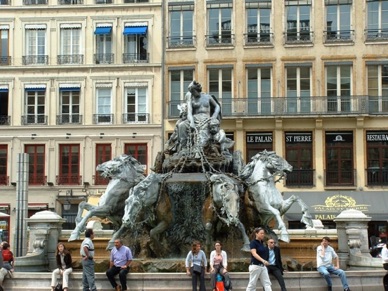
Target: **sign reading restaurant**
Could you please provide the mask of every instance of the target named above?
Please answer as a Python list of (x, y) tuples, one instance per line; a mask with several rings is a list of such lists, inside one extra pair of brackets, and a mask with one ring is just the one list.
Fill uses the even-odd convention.
[(388, 133), (375, 132), (373, 133), (369, 132), (366, 134), (367, 142), (375, 142), (388, 141)]

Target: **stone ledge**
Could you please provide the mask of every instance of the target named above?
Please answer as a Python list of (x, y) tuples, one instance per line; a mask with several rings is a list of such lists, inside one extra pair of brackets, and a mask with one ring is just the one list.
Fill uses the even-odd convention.
[[(191, 278), (183, 273), (132, 273), (128, 275), (128, 289), (132, 291), (154, 291), (158, 290), (175, 291), (191, 291)], [(8, 291), (13, 290), (27, 290), (32, 291), (45, 290), (50, 291), (51, 273), (15, 272), (13, 279), (7, 278), (4, 283), (4, 289)], [(347, 271), (348, 281), (352, 291), (361, 291), (365, 290), (384, 291), (383, 282), (383, 276), (387, 273), (382, 269), (380, 270), (367, 270)], [(286, 272), (284, 275), (288, 291), (294, 291), (298, 290), (309, 291), (327, 291), (325, 280), (316, 272)], [(233, 291), (245, 291), (249, 277), (249, 272), (232, 272), (231, 277), (233, 284)], [(108, 281), (104, 273), (96, 273), (96, 284), (98, 291), (109, 291), (113, 290)], [(75, 272), (71, 274), (69, 290), (82, 290), (82, 272)], [(342, 290), (342, 286), (338, 277), (333, 277), (333, 291)], [(273, 285), (273, 291), (279, 291), (280, 289), (276, 280), (271, 278)], [(207, 290), (210, 290), (210, 278), (207, 273), (206, 280)], [(261, 290), (259, 281), (257, 290)]]

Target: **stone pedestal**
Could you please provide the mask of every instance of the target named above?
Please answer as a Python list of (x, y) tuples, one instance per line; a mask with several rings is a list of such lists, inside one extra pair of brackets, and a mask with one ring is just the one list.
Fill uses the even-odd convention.
[(338, 254), (340, 261), (340, 267), (343, 269), (347, 269), (347, 267), (350, 263), (352, 257), (367, 257), (371, 258), (368, 247), (368, 223), (372, 218), (367, 216), (359, 210), (352, 209), (348, 209), (341, 212), (334, 220), (337, 226), (338, 242)]

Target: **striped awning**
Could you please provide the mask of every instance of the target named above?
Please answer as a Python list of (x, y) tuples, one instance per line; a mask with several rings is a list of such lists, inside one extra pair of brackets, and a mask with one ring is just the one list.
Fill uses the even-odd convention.
[(60, 84), (59, 86), (59, 90), (62, 91), (80, 91), (81, 85), (79, 84)]
[(61, 24), (60, 27), (62, 29), (79, 29), (83, 26), (81, 24), (77, 23), (68, 23), (64, 24)]
[(47, 25), (46, 27), (46, 24), (27, 24), (26, 26), (25, 24), (25, 29), (38, 30), (42, 30), (46, 29)]
[(9, 88), (8, 90), (8, 85), (0, 85), (0, 92), (8, 92)]
[(25, 85), (25, 91), (45, 91), (46, 89), (46, 85), (44, 84), (27, 84), (29, 85)]

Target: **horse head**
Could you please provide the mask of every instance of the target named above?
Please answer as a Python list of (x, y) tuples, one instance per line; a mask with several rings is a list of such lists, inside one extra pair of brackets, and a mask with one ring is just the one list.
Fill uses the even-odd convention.
[(159, 196), (160, 184), (166, 175), (152, 173), (131, 189), (128, 197), (125, 202), (124, 215), (122, 219), (123, 224), (129, 226), (134, 224), (138, 216), (142, 210), (146, 207), (153, 205), (157, 202)]
[[(235, 224), (239, 223), (239, 206), (240, 208), (239, 199), (239, 190), (238, 186), (232, 179), (227, 176), (223, 174), (215, 174), (210, 177), (212, 184), (213, 203), (215, 207), (219, 218), (223, 221), (229, 226), (229, 224)], [(218, 214), (219, 210), (220, 214)]]
[(105, 178), (116, 179), (121, 179), (126, 180), (131, 179), (136, 180), (140, 180), (144, 178), (144, 168), (136, 159), (129, 155), (124, 154), (104, 163), (100, 164), (96, 167), (96, 171), (100, 172), (100, 175)]

